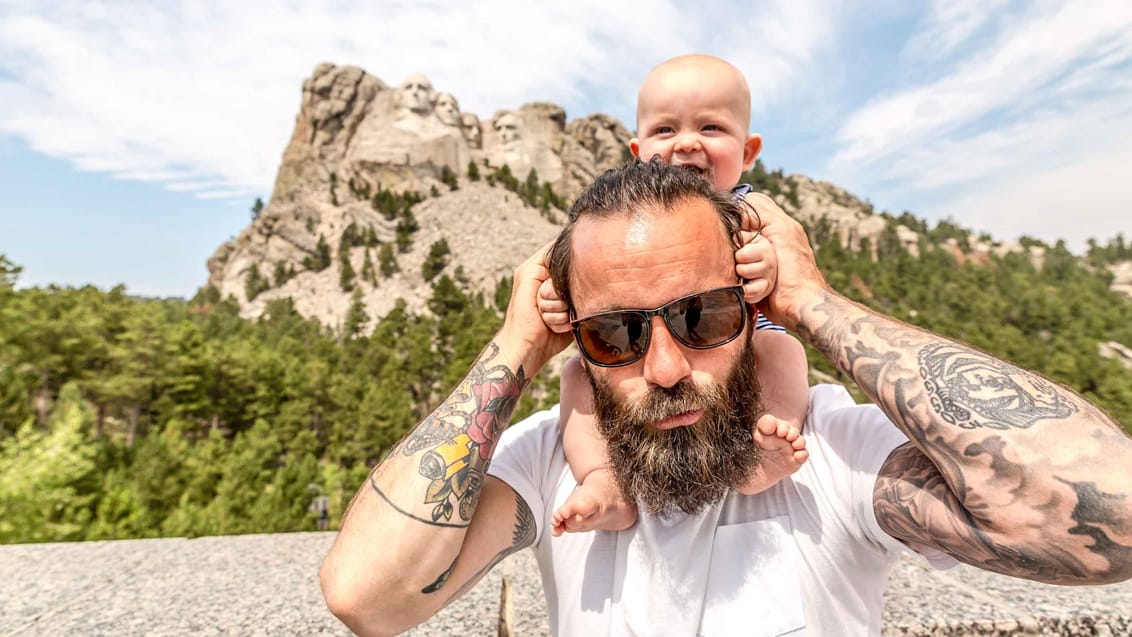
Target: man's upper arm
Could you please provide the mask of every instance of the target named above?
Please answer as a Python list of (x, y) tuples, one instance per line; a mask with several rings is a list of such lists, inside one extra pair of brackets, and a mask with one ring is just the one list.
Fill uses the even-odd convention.
[(967, 564), (1007, 575), (1052, 583), (1062, 581), (1063, 568), (1051, 566), (1057, 564), (1077, 567), (1078, 560), (1070, 553), (1044, 543), (1021, 543), (1011, 539), (1017, 532), (1005, 532), (989, 528), (982, 524), (965, 509), (936, 466), (925, 454), (909, 442), (894, 449), (879, 472), (874, 492), (874, 509), (877, 521), (884, 531), (920, 553), (930, 557), (941, 552)]
[(882, 530), (918, 552), (930, 557), (942, 552), (966, 563), (981, 565), (991, 556), (984, 547), (969, 517), (932, 461), (910, 442), (897, 447), (892, 451), (878, 473), (874, 489), (873, 505), (876, 519)]

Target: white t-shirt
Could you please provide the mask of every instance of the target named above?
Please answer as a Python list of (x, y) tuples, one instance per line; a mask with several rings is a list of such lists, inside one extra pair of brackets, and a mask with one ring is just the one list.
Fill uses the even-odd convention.
[[(555, 538), (548, 531), (550, 517), (576, 486), (564, 456), (556, 408), (530, 416), (504, 432), (489, 471), (511, 486), (532, 510), (538, 528), (533, 549), (539, 562), (552, 630), (560, 636), (645, 635), (744, 635), (879, 635), (885, 583), (903, 545), (883, 532), (875, 519), (872, 500), (877, 471), (893, 449), (908, 440), (874, 405), (855, 405), (847, 391), (838, 385), (812, 387), (805, 429), (810, 459), (793, 475), (754, 497), (733, 492), (698, 515), (659, 518), (641, 513), (635, 526), (627, 531), (568, 534)], [(941, 554), (930, 557), (936, 566), (948, 566), (954, 561)]]

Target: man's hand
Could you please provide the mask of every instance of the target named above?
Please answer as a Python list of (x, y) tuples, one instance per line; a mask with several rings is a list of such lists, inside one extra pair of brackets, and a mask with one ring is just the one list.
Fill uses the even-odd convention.
[[(765, 238), (773, 246), (776, 259), (777, 270), (773, 286), (758, 305), (760, 310), (771, 320), (795, 332), (803, 310), (819, 300), (829, 287), (818, 267), (806, 233), (800, 224), (788, 216), (772, 199), (760, 193), (751, 193), (744, 200), (753, 207), (758, 215), (748, 214), (743, 225), (742, 238), (750, 245), (756, 246)], [(748, 250), (747, 245), (738, 252)]]
[(557, 333), (549, 327), (540, 313), (539, 300), (540, 287), (544, 285), (552, 287), (549, 271), (546, 266), (546, 257), (552, 244), (548, 243), (517, 268), (514, 273), (512, 291), (503, 326), (496, 338), (502, 349), (514, 348), (521, 353), (521, 363), (530, 378), (553, 356), (563, 350), (570, 342), (569, 333)]

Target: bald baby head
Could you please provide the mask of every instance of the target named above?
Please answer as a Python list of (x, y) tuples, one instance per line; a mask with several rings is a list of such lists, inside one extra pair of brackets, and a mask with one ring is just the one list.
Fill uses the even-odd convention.
[(673, 58), (655, 67), (644, 80), (639, 90), (637, 110), (637, 136), (630, 141), (630, 149), (634, 155), (646, 161), (658, 156), (662, 162), (686, 168), (709, 182), (718, 190), (729, 190), (736, 186), (742, 173), (753, 165), (761, 149), (761, 137), (749, 133), (750, 115), (750, 90), (742, 73), (730, 63), (709, 55), (695, 54)]
[(749, 125), (750, 115), (750, 90), (744, 75), (735, 66), (720, 58), (704, 54), (688, 54), (672, 58), (654, 67), (642, 83), (638, 93), (637, 112), (637, 125), (639, 131), (642, 121), (642, 114), (647, 111), (652, 101), (676, 86), (712, 86), (730, 97), (728, 106), (734, 109), (735, 116), (744, 123), (744, 129)]

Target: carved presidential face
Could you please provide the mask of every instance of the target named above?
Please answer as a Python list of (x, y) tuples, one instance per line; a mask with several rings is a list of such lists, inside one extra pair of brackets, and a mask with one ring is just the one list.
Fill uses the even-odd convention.
[(461, 113), (461, 124), (465, 139), (471, 148), (476, 149), (482, 148), (482, 131), (480, 122), (477, 116), (472, 113)]
[(514, 113), (504, 113), (495, 119), (493, 123), (493, 127), (501, 142), (505, 145), (509, 145), (518, 142), (521, 136), (521, 127), (519, 118)]
[(435, 109), (436, 114), (439, 120), (443, 123), (450, 126), (461, 126), (461, 121), (458, 103), (455, 97), (448, 93), (438, 93), (436, 98)]
[(402, 108), (421, 115), (426, 115), (432, 111), (434, 103), (435, 95), (431, 82), (424, 76), (420, 74), (414, 74), (406, 78), (399, 89), (398, 98), (399, 103)]

